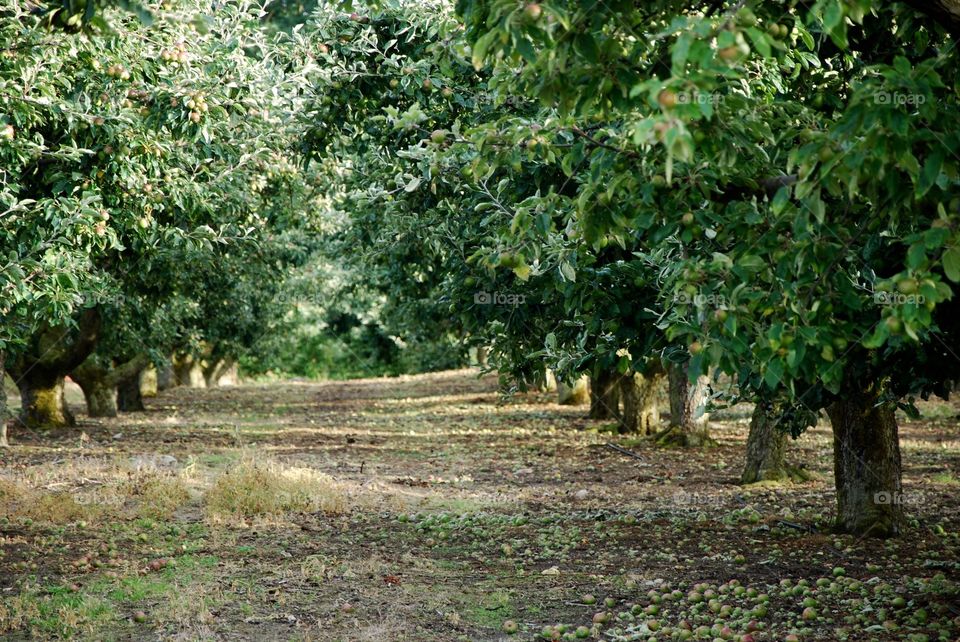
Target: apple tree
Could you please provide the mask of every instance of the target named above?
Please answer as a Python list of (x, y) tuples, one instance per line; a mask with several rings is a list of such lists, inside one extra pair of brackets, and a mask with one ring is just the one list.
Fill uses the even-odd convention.
[[(4, 288), (5, 332), (10, 333), (6, 365), (21, 389), (24, 422), (32, 426), (65, 426), (72, 420), (62, 402), (63, 376), (80, 366), (97, 348), (99, 365), (121, 363), (134, 357), (119, 336), (164, 337), (171, 333), (119, 324), (178, 318), (156, 314), (166, 300), (177, 296), (172, 277), (217, 260), (216, 246), (254, 242), (260, 228), (249, 218), (260, 204), (256, 186), (268, 161), (289, 144), (290, 132), (278, 114), (289, 107), (284, 72), (274, 65), (258, 25), (258, 11), (245, 3), (223, 8), (214, 15), (202, 14), (200, 5), (187, 0), (165, 8), (164, 18), (150, 26), (129, 13), (105, 11), (111, 32), (93, 35), (44, 29), (42, 17), (23, 11), (15, 28), (8, 28), (12, 46), (0, 60), (7, 124), (12, 132), (0, 147), (5, 161), (2, 189), (5, 210), (3, 247), (10, 263), (3, 274), (16, 285)], [(116, 306), (137, 306), (131, 313), (103, 314)], [(114, 345), (99, 342), (102, 335)]]
[[(646, 247), (645, 256), (661, 263), (661, 326), (670, 338), (688, 345), (690, 381), (714, 367), (735, 377), (741, 397), (761, 401), (757, 408), (780, 408), (779, 429), (798, 433), (826, 410), (834, 429), (838, 529), (877, 536), (897, 534), (902, 524), (900, 458), (894, 409), (914, 395), (944, 394), (957, 373), (952, 324), (954, 284), (960, 280), (960, 253), (957, 249), (957, 112), (955, 84), (957, 18), (945, 2), (929, 4), (821, 1), (808, 5), (800, 3), (532, 3), (525, 6), (486, 0), (461, 0), (457, 7), (466, 22), (477, 66), (491, 65), (505, 84), (557, 110), (556, 132), (570, 132), (581, 142), (566, 152), (578, 192), (577, 229), (588, 244), (630, 235)], [(604, 194), (616, 206), (600, 207)]]

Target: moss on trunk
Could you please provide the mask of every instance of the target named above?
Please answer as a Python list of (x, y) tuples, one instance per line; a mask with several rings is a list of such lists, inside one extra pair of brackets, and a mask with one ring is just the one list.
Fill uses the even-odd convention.
[(77, 424), (65, 400), (64, 387), (64, 377), (55, 377), (51, 379), (36, 377), (28, 375), (19, 378), (18, 385), (20, 389), (22, 410), (20, 420), (27, 427), (38, 430), (54, 430), (73, 427)]
[(93, 383), (81, 383), (77, 381), (83, 391), (88, 411), (89, 417), (117, 417), (116, 388), (101, 380)]

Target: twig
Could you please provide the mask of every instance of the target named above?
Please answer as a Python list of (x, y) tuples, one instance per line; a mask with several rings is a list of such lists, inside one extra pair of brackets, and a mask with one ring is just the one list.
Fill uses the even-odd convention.
[(643, 461), (645, 460), (644, 457), (634, 452), (619, 446), (610, 442), (606, 442), (605, 446), (615, 451), (630, 457)]
[(785, 526), (793, 529), (805, 532), (816, 532), (812, 527), (783, 520), (778, 520), (777, 523), (779, 525)]

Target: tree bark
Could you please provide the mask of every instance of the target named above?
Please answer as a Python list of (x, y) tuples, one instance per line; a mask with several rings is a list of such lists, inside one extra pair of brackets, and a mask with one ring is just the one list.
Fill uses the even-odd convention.
[(84, 395), (89, 417), (117, 417), (117, 411), (115, 383), (109, 375), (109, 369), (100, 364), (95, 355), (90, 355), (83, 363), (71, 371), (71, 377), (80, 387)]
[(558, 382), (557, 391), (558, 389), (558, 403), (561, 405), (583, 405), (589, 402), (588, 378), (582, 376), (571, 385), (562, 382)]
[(206, 387), (216, 387), (221, 385), (221, 380), (226, 378), (232, 372), (234, 373), (232, 383), (227, 383), (227, 385), (231, 385), (235, 384), (236, 374), (235, 376), (236, 362), (230, 357), (223, 358), (214, 360), (203, 369), (203, 373)]
[(117, 404), (120, 411), (127, 412), (138, 412), (145, 411), (145, 408), (141, 392), (140, 379), (141, 370), (118, 380), (117, 385)]
[(834, 460), (837, 507), (836, 528), (841, 531), (863, 536), (886, 537), (898, 535), (903, 524), (901, 459), (895, 409), (892, 403), (878, 403), (876, 394), (868, 390), (850, 392), (827, 408), (834, 435)]
[(138, 355), (119, 365), (113, 365), (112, 360), (99, 357), (95, 352), (71, 372), (71, 376), (84, 393), (89, 417), (116, 417), (118, 410), (129, 410), (124, 406), (123, 399), (118, 396), (118, 386), (131, 377), (139, 380), (139, 372), (149, 364), (149, 359), (145, 354)]
[(152, 364), (141, 372), (140, 377), (140, 382), (141, 394), (144, 398), (156, 396), (158, 391), (157, 370)]
[(173, 367), (177, 385), (193, 388), (202, 388), (206, 387), (205, 381), (200, 363), (190, 354), (180, 356), (174, 360)]
[(88, 410), (88, 417), (117, 417), (116, 389), (105, 376), (101, 377), (82, 375), (78, 375), (76, 369), (71, 376), (78, 384), (83, 392)]
[(708, 400), (708, 378), (700, 375), (694, 383), (689, 382), (688, 363), (682, 364), (671, 364), (668, 368), (670, 411), (670, 426), (657, 436), (657, 444), (669, 446), (693, 447), (715, 445), (708, 432), (709, 415), (706, 411), (706, 404)]
[(544, 377), (543, 392), (556, 392), (557, 390), (558, 383), (553, 371), (548, 368), (544, 369)]
[(758, 400), (752, 415), (747, 443), (746, 464), (741, 476), (741, 484), (748, 484), (763, 481), (777, 481), (789, 479), (791, 476), (785, 461), (785, 455), (787, 434), (777, 428), (772, 404), (763, 400)]
[(49, 377), (44, 373), (30, 373), (17, 377), (21, 398), (21, 413), (20, 420), (23, 425), (29, 428), (42, 430), (68, 428), (76, 425), (76, 421), (65, 400), (64, 385), (64, 376)]
[(21, 393), (22, 407), (20, 421), (27, 427), (33, 429), (58, 429), (75, 426), (75, 420), (64, 398), (64, 377), (83, 362), (93, 350), (99, 337), (101, 322), (99, 312), (94, 308), (82, 310), (78, 317), (76, 327), (46, 327), (31, 337), (29, 343), (7, 364), (7, 368), (16, 381)]
[(590, 402), (589, 419), (617, 419), (620, 415), (619, 407), (620, 395), (620, 383), (622, 375), (614, 370), (602, 370), (592, 377), (590, 383)]
[(0, 351), (0, 447), (5, 448), (9, 447), (7, 436), (7, 428), (8, 412), (6, 386), (5, 352)]
[(157, 368), (157, 390), (158, 392), (173, 388), (177, 385), (177, 382), (171, 357), (170, 361), (165, 361), (162, 365)]
[(662, 374), (653, 372), (645, 376), (638, 373), (629, 374), (623, 377), (620, 382), (621, 396), (623, 400), (623, 410), (620, 423), (620, 431), (624, 433), (632, 433), (647, 435), (656, 433), (660, 423), (659, 396), (659, 391), (662, 381)]

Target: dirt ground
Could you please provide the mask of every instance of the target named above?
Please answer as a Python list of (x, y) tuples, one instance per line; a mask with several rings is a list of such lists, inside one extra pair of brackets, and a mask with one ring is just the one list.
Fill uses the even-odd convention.
[(3, 640), (76, 638), (94, 640), (324, 640), (417, 641), (573, 639), (634, 640), (960, 640), (960, 424), (957, 405), (922, 403), (922, 420), (901, 420), (905, 501), (911, 524), (902, 539), (869, 542), (832, 534), (832, 445), (824, 424), (790, 444), (789, 459), (815, 475), (812, 481), (785, 486), (738, 486), (750, 410), (736, 407), (714, 416), (713, 433), (720, 446), (705, 451), (667, 450), (610, 432), (609, 422), (587, 420), (584, 407), (560, 407), (546, 393), (499, 398), (494, 379), (459, 371), (419, 376), (320, 383), (293, 381), (202, 390), (174, 389), (147, 400), (147, 411), (99, 421), (78, 413), (79, 427), (59, 436), (12, 431), (13, 447), (0, 452), (0, 631)]

